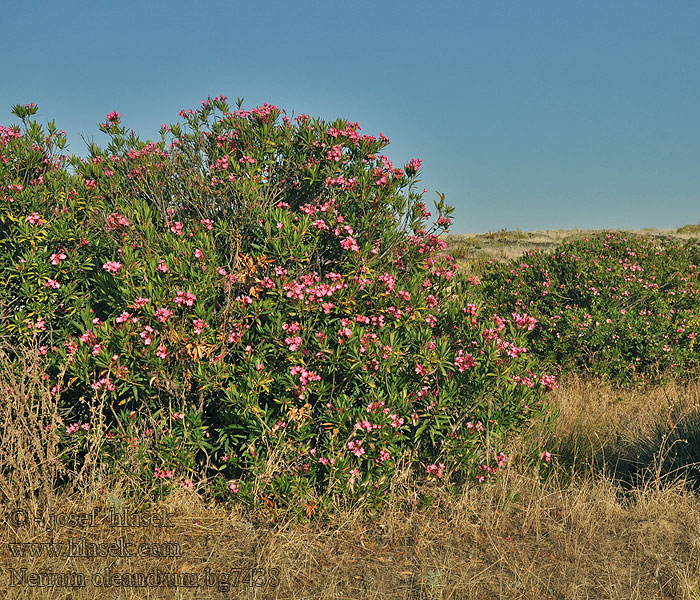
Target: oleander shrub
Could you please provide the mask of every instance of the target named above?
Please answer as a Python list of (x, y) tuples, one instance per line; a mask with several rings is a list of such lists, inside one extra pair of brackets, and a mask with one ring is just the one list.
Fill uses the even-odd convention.
[[(471, 301), (474, 283), (457, 274), (436, 233), (448, 230), (451, 208), (439, 199), (437, 221), (426, 231), (429, 214), (416, 188), (421, 160), (413, 159), (399, 169), (381, 152), (390, 140), (362, 134), (358, 124), (340, 120), (331, 123), (301, 115), (291, 118), (273, 105), (231, 111), (225, 97), (206, 99), (198, 110), (181, 111), (179, 123), (163, 126), (158, 142), (142, 142), (113, 111), (99, 128), (110, 137), (105, 150), (91, 143), (87, 159), (61, 155), (65, 140), (50, 122), (47, 133), (34, 119), (35, 105), (14, 107), (24, 127), (0, 129), (0, 221), (0, 260), (6, 285), (2, 291), (2, 339), (9, 348), (38, 337), (45, 375), (62, 410), (64, 455), (77, 464), (92, 436), (99, 436), (103, 461), (142, 498), (157, 498), (175, 485), (196, 486), (258, 507), (303, 507), (308, 516), (324, 510), (335, 497), (377, 503), (388, 495), (396, 468), (407, 466), (424, 479), (485, 482), (508, 460), (500, 450), (506, 436), (545, 409), (544, 394), (556, 384), (553, 378), (538, 371), (525, 347), (536, 321), (526, 315), (501, 317)], [(105, 407), (97, 420), (95, 405)]]
[(628, 233), (603, 232), (590, 238), (566, 243), (554, 252), (531, 252), (504, 265), (493, 264), (482, 277), (481, 298), (494, 309), (504, 314), (526, 312), (539, 321), (530, 348), (538, 357), (565, 370), (586, 370), (619, 382), (629, 382), (644, 378), (691, 377), (697, 373), (700, 362), (698, 339), (700, 334), (700, 245), (697, 240), (680, 242), (669, 239), (654, 240)]

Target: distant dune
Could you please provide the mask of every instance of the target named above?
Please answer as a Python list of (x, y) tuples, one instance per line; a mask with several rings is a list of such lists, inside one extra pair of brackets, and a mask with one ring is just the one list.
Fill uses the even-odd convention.
[[(474, 233), (454, 235), (450, 234), (443, 236), (448, 245), (447, 250), (460, 261), (468, 261), (489, 259), (508, 260), (521, 255), (527, 251), (538, 248), (547, 251), (552, 250), (567, 241), (584, 238), (603, 231), (590, 229), (522, 231), (521, 230), (503, 230), (486, 233)], [(632, 230), (628, 232), (651, 238), (665, 238), (669, 237), (680, 240), (695, 239), (700, 239), (700, 225), (687, 225), (678, 229), (658, 229), (648, 228), (640, 230)]]

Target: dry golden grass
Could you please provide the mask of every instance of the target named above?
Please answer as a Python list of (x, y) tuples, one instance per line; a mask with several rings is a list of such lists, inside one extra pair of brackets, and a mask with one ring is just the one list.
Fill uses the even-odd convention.
[[(700, 599), (700, 500), (690, 487), (695, 471), (685, 469), (700, 455), (699, 432), (700, 384), (672, 384), (633, 391), (612, 388), (599, 381), (570, 377), (550, 398), (560, 417), (553, 428), (535, 425), (509, 444), (509, 464), (492, 484), (468, 487), (456, 495), (435, 483), (418, 489), (406, 473), (396, 478), (393, 501), (370, 520), (351, 510), (339, 510), (329, 521), (301, 524), (213, 502), (191, 490), (177, 489), (155, 514), (169, 513), (173, 526), (110, 527), (109, 516), (126, 508), (119, 485), (95, 469), (83, 475), (80, 489), (57, 491), (52, 487), (61, 477), (56, 445), (44, 423), (60, 423), (60, 416), (41, 379), (29, 363), (13, 373), (5, 369), (0, 376), (5, 401), (0, 405), (0, 487), (3, 499), (0, 582), (0, 597), (9, 599), (206, 598), (392, 598), (655, 599)], [(107, 548), (121, 538), (130, 543), (148, 543), (168, 556), (62, 557), (18, 555), (17, 542), (95, 543)], [(218, 591), (215, 578), (197, 588), (94, 586), (93, 574), (166, 572), (199, 577), (207, 571), (214, 574), (232, 573), (228, 591)], [(85, 573), (85, 586), (71, 589), (29, 584), (31, 579), (19, 580), (24, 573)], [(96, 514), (92, 525), (48, 528), (42, 522), (16, 520), (42, 514)], [(549, 448), (557, 458), (547, 479), (525, 459), (533, 446)], [(673, 480), (674, 471), (689, 478), (687, 482)], [(695, 436), (695, 445), (683, 444)]]

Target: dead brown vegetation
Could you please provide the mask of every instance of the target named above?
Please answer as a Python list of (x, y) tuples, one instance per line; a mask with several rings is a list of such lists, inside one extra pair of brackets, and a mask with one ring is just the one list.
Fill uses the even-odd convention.
[[(128, 510), (117, 483), (95, 468), (78, 489), (60, 489), (61, 469), (55, 443), (45, 425), (61, 423), (57, 408), (30, 361), (14, 372), (3, 365), (0, 449), (3, 499), (0, 588), (3, 598), (89, 599), (104, 598), (527, 598), (700, 599), (700, 500), (692, 488), (692, 457), (697, 448), (675, 454), (699, 430), (700, 386), (696, 384), (658, 386), (634, 390), (616, 389), (600, 381), (571, 377), (550, 398), (560, 417), (552, 429), (536, 423), (510, 444), (508, 465), (494, 483), (455, 491), (444, 485), (415, 486), (407, 475), (396, 478), (393, 501), (370, 519), (346, 508), (325, 521), (294, 523), (277, 514), (249, 514), (240, 508), (218, 504), (188, 489), (177, 489), (155, 514), (169, 513), (174, 526), (110, 527), (110, 514)], [(16, 542), (82, 542), (109, 545), (120, 540), (177, 548), (177, 555), (161, 556), (76, 557), (18, 556)], [(96, 573), (165, 572), (203, 576), (207, 569), (212, 573), (240, 573), (240, 579), (226, 592), (213, 587), (94, 587), (89, 578)], [(28, 573), (85, 573), (87, 586), (73, 589), (17, 583), (22, 568)], [(57, 514), (96, 514), (94, 525), (47, 528), (45, 522), (17, 522), (18, 507), (29, 516)], [(527, 459), (531, 447), (550, 448), (555, 461), (546, 479)]]

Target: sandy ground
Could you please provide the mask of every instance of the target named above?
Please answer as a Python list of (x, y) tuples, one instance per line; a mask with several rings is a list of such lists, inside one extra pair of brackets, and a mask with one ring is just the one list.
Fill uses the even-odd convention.
[[(501, 260), (509, 260), (521, 255), (527, 251), (537, 248), (547, 251), (554, 249), (564, 242), (590, 236), (603, 230), (591, 230), (576, 229), (572, 230), (561, 230), (513, 231), (507, 230), (485, 233), (474, 233), (454, 235), (449, 234), (442, 237), (448, 244), (448, 251), (461, 260), (472, 260), (482, 258), (495, 258)], [(669, 237), (680, 240), (695, 239), (700, 239), (700, 226), (695, 225), (677, 229), (646, 229), (630, 231), (632, 233), (652, 238), (665, 238)]]

